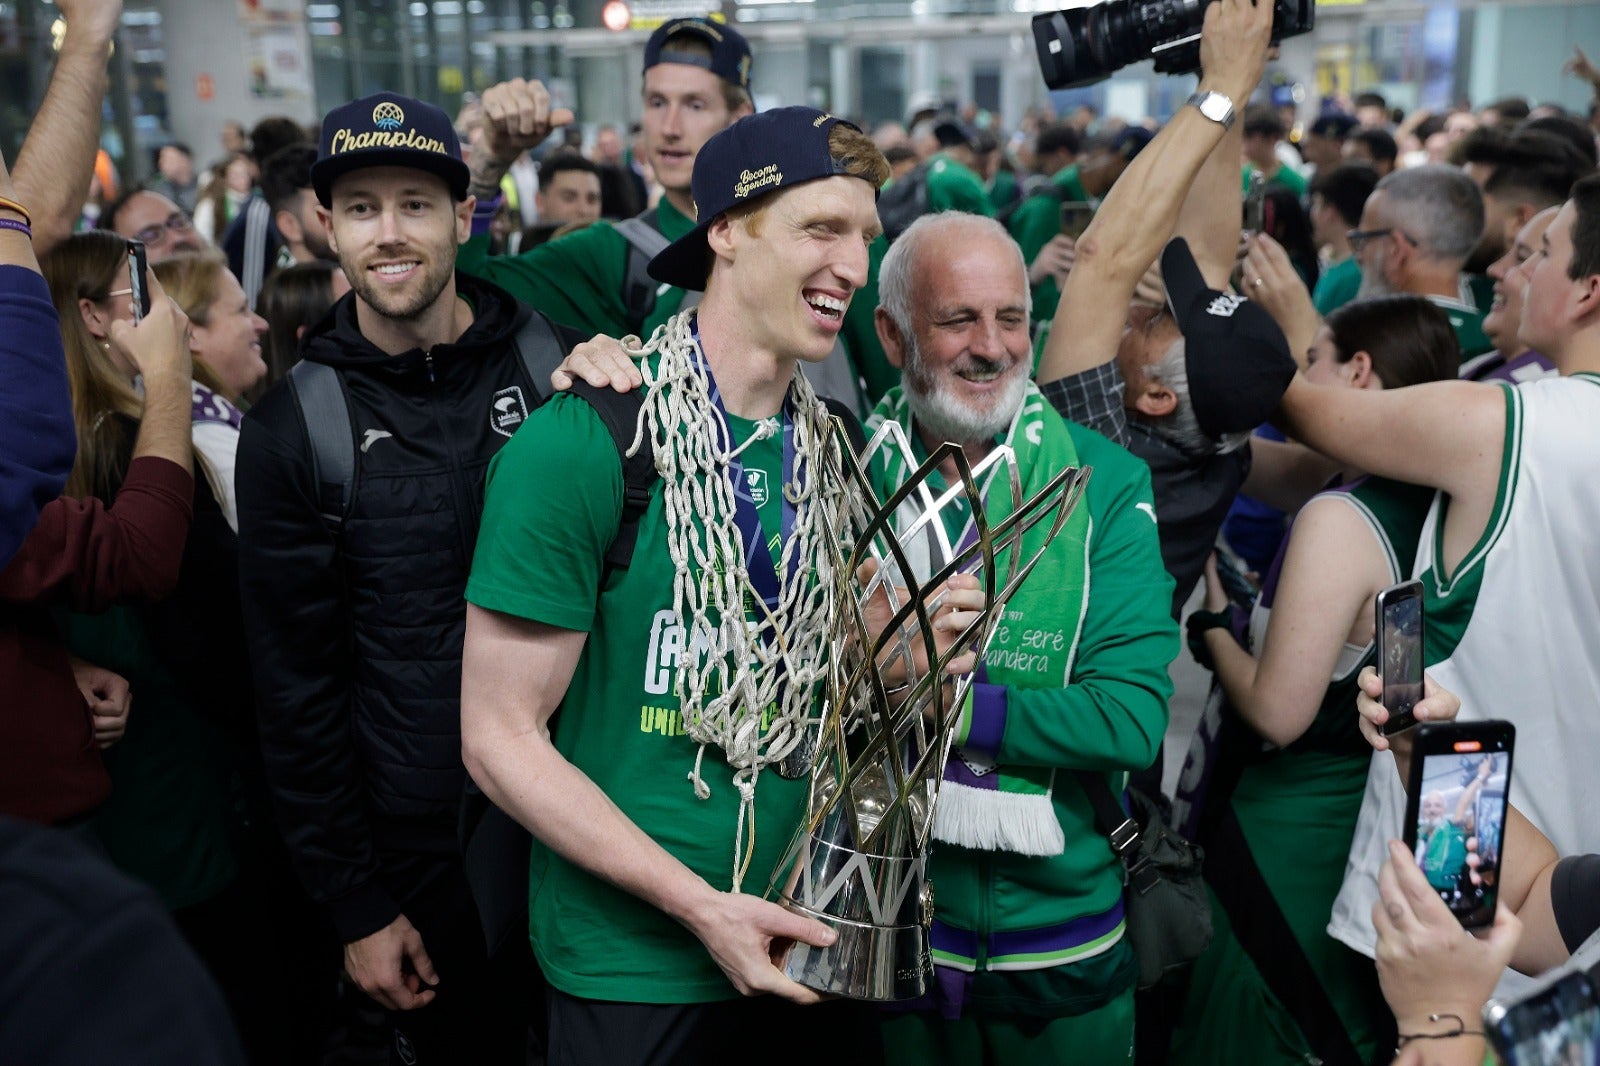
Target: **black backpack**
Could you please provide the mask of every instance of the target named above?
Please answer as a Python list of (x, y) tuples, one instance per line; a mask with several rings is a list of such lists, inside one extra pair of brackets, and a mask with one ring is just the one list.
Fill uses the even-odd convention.
[(621, 294), (629, 332), (644, 339), (643, 325), (654, 309), (660, 284), (648, 275), (648, 263), (671, 243), (658, 229), (656, 209), (652, 209), (642, 214), (613, 223), (613, 228), (628, 241), (628, 252)]
[[(288, 376), (290, 389), (307, 427), (320, 516), (337, 539), (348, 513), (355, 474), (355, 441), (349, 409), (338, 372), (325, 364), (302, 360), (292, 367)], [(550, 397), (550, 376), (567, 355), (548, 318), (534, 312), (513, 339), (513, 346), (536, 394), (532, 408)]]
[(880, 222), (884, 229), (885, 236), (891, 243), (928, 210), (928, 177), (930, 162), (923, 162), (892, 183), (882, 192), (877, 205)]
[[(531, 839), (525, 828), (499, 810), (469, 777), (464, 789), (458, 823), (458, 843), (490, 955), (527, 933), (527, 881)], [(338, 373), (326, 365), (302, 361), (290, 371), (291, 389), (307, 423), (320, 510), (325, 524), (338, 536), (350, 504), (355, 468), (355, 446), (349, 412)], [(618, 530), (606, 554), (606, 570), (626, 569), (631, 562), (639, 527), (658, 477), (649, 440), (632, 457), (627, 454), (635, 435), (644, 395), (638, 390), (620, 394), (608, 387), (597, 389), (580, 380), (571, 391), (593, 406), (610, 433), (623, 465), (624, 505)], [(541, 402), (551, 397), (548, 379), (565, 355), (547, 320), (535, 313), (513, 342)], [(865, 446), (864, 431), (853, 410), (833, 399), (824, 399), (829, 411), (842, 420), (851, 444), (859, 453)]]

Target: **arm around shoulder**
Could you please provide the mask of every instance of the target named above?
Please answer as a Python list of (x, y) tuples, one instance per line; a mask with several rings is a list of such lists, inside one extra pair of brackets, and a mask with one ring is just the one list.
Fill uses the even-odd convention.
[(1460, 495), (1480, 486), (1493, 484), (1500, 470), (1511, 393), (1504, 387), (1467, 381), (1442, 381), (1377, 391), (1314, 385), (1297, 374), (1284, 394), (1279, 418), (1290, 435), (1341, 463), (1369, 473)]

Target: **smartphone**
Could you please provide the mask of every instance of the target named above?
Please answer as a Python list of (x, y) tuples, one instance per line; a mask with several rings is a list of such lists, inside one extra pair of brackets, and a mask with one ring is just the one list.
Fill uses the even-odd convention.
[(1265, 192), (1266, 180), (1260, 172), (1252, 170), (1244, 197), (1242, 228), (1252, 234), (1258, 234), (1264, 231)]
[(1414, 580), (1397, 584), (1379, 592), (1375, 602), (1378, 660), (1378, 671), (1383, 684), (1383, 704), (1389, 716), (1381, 730), (1386, 737), (1416, 725), (1414, 706), (1423, 698), (1424, 634), (1423, 588), (1420, 582)]
[(127, 241), (129, 266), (131, 300), (135, 324), (141, 321), (151, 311), (151, 297), (148, 282), (148, 269), (146, 247), (143, 242), (131, 239)]
[(1094, 205), (1084, 201), (1063, 201), (1060, 210), (1060, 232), (1077, 240), (1087, 228), (1094, 214)]
[(1426, 724), (1419, 728), (1413, 740), (1404, 831), (1405, 844), (1413, 852), (1429, 883), (1465, 928), (1477, 928), (1493, 923), (1515, 733), (1512, 723), (1503, 721)]
[(1572, 1063), (1592, 1064), (1600, 1060), (1600, 1003), (1593, 974), (1573, 970), (1506, 1004), (1492, 999), (1483, 1010), (1484, 1029), (1493, 1048), (1506, 1066), (1555, 1066)]

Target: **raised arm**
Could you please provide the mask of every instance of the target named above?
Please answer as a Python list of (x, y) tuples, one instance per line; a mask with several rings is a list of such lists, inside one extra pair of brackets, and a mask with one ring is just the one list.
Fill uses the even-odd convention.
[(64, 37), (45, 96), (35, 115), (17, 159), (14, 176), (18, 197), (32, 211), (35, 252), (41, 255), (71, 234), (86, 197), (99, 143), (102, 104), (109, 85), (106, 72), (109, 46), (122, 12), (123, 0), (56, 0), (66, 23)]
[[(1115, 351), (1124, 325), (1124, 312), (1139, 280), (1169, 238), (1193, 178), (1224, 136), (1223, 126), (1184, 106), (1119, 178), (1076, 247), (1076, 263), (1069, 274), (1036, 377), (1042, 384), (1105, 363)], [(1272, 5), (1254, 5), (1248, 0), (1219, 0), (1206, 8), (1202, 42), (1203, 73), (1198, 91), (1224, 94), (1241, 112), (1264, 67), (1272, 19)], [(1237, 201), (1236, 179), (1228, 197)]]
[(1459, 497), (1496, 486), (1500, 468), (1508, 402), (1504, 389), (1491, 385), (1457, 381), (1432, 382), (1398, 389), (1374, 391), (1314, 385), (1298, 374), (1284, 394), (1279, 421), (1291, 436), (1348, 467), (1405, 482), (1441, 489)]
[[(44, 506), (59, 495), (72, 468), (77, 446), (59, 322), (28, 234), (9, 226), (0, 228), (0, 366), (5, 374), (0, 389), (0, 566), (4, 565), (28, 536)], [(17, 198), (4, 158), (0, 155), (0, 197)], [(24, 225), (21, 213), (0, 208), (0, 221)]]
[(1184, 237), (1208, 287), (1226, 291), (1234, 265), (1242, 224), (1242, 202), (1239, 192), (1239, 163), (1242, 147), (1242, 121), (1235, 121), (1208, 155), (1190, 186), (1179, 213), (1173, 235)]

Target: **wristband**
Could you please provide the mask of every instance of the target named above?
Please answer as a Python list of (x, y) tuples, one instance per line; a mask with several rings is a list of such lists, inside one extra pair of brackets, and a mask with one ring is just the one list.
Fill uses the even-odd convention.
[(1459, 1015), (1451, 1013), (1436, 1013), (1428, 1015), (1428, 1022), (1435, 1023), (1448, 1019), (1455, 1023), (1456, 1028), (1450, 1031), (1438, 1033), (1398, 1034), (1396, 1053), (1408, 1043), (1415, 1040), (1426, 1040), (1449, 1039), (1459, 1037), (1486, 1037), (1484, 1031), (1466, 1029), (1465, 1024)]
[(28, 224), (10, 219), (0, 218), (0, 229), (7, 229), (19, 232), (31, 239), (31, 230)]
[(0, 196), (0, 210), (10, 211), (21, 216), (25, 224), (31, 227), (31, 215), (26, 208), (16, 201), (6, 197)]
[(1192, 656), (1199, 665), (1206, 669), (1214, 672), (1215, 668), (1214, 660), (1204, 640), (1204, 633), (1212, 629), (1230, 629), (1232, 621), (1231, 611), (1228, 607), (1217, 611), (1197, 610), (1190, 614), (1185, 623), (1187, 642)]

